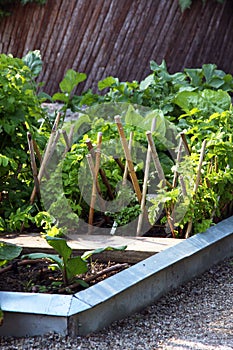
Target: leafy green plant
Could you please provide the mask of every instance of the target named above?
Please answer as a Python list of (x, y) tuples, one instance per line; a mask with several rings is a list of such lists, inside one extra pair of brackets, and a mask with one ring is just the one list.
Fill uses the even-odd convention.
[(88, 264), (87, 260), (94, 254), (98, 254), (104, 251), (109, 250), (123, 250), (127, 248), (124, 246), (117, 248), (110, 247), (102, 248), (86, 252), (81, 256), (74, 256), (72, 250), (66, 242), (66, 240), (62, 238), (46, 236), (46, 240), (50, 246), (54, 248), (58, 255), (52, 254), (38, 253), (34, 253), (22, 256), (22, 258), (39, 259), (44, 259), (54, 262), (50, 267), (57, 269), (62, 273), (64, 285), (67, 286), (75, 280), (80, 283), (81, 286), (87, 287), (88, 285), (83, 281), (79, 278), (75, 278), (79, 275), (83, 274), (88, 271)]
[[(40, 126), (38, 119), (43, 117), (43, 111), (40, 105), (40, 101), (37, 97), (35, 91), (35, 87), (32, 81), (34, 76), (28, 66), (25, 65), (22, 60), (1, 54), (0, 59), (1, 73), (0, 86), (0, 97), (1, 101), (0, 116), (0, 133), (2, 141), (0, 150), (1, 166), (1, 175), (0, 190), (2, 195), (1, 206), (3, 205), (5, 210), (6, 215), (12, 208), (21, 206), (10, 201), (16, 199), (19, 204), (26, 197), (31, 178), (29, 171), (30, 167), (27, 155), (24, 150), (27, 149), (27, 138), (26, 134), (29, 130), (43, 149), (46, 139), (36, 128)], [(11, 198), (11, 191), (17, 191), (18, 195)]]
[(52, 101), (59, 101), (65, 104), (63, 106), (61, 109), (62, 115), (62, 120), (63, 122), (68, 108), (71, 107), (72, 109), (72, 99), (73, 95), (72, 93), (75, 88), (82, 82), (86, 80), (86, 74), (77, 72), (71, 69), (69, 69), (66, 73), (62, 81), (61, 81), (59, 85), (61, 92), (55, 93), (52, 97)]
[(30, 159), (25, 151), (28, 149), (27, 142), (27, 132), (30, 131), (37, 143), (39, 148), (43, 149), (47, 138), (46, 133), (42, 133), (39, 129), (40, 125), (39, 121), (44, 115), (43, 109), (41, 108), (40, 101), (36, 94), (34, 82), (35, 72), (32, 72), (28, 66), (24, 64), (23, 60), (2, 54), (0, 57), (0, 67), (1, 71), (0, 84), (0, 135), (1, 139), (0, 154), (0, 213), (1, 217), (5, 223), (11, 214), (18, 209), (23, 210), (28, 206), (28, 199), (32, 190), (33, 180), (31, 173)]
[(16, 245), (9, 243), (5, 243), (7, 242), (0, 241), (0, 266), (2, 266), (6, 264), (16, 258), (20, 255), (22, 251), (22, 247), (20, 247)]
[[(90, 192), (91, 174), (85, 162), (88, 151), (86, 142), (89, 138), (95, 149), (97, 133), (101, 132), (108, 149), (103, 149), (101, 165), (105, 172), (116, 203), (118, 183), (122, 183), (123, 171), (113, 156), (117, 155), (124, 169), (125, 159), (121, 145), (115, 141), (119, 136), (113, 116), (117, 114), (120, 107), (126, 139), (134, 131), (133, 157), (138, 143), (142, 152), (134, 167), (141, 187), (147, 144), (145, 130), (150, 130), (152, 119), (156, 117), (156, 127), (153, 135), (160, 162), (166, 178), (167, 187), (159, 187), (154, 183), (155, 169), (151, 165), (148, 185), (157, 190), (157, 198), (152, 198), (149, 216), (153, 224), (156, 219), (159, 211), (159, 202), (164, 204), (163, 217), (158, 219), (163, 225), (176, 208), (176, 217), (175, 228), (177, 235), (182, 237), (185, 226), (192, 220), (194, 233), (228, 215), (232, 212), (232, 138), (232, 113), (231, 94), (233, 90), (233, 77), (216, 68), (215, 64), (207, 64), (197, 69), (186, 69), (182, 72), (169, 74), (164, 60), (160, 65), (151, 61), (151, 72), (142, 82), (122, 82), (111, 76), (99, 82), (98, 87), (102, 94), (94, 94), (89, 90), (80, 96), (73, 95), (74, 88), (87, 78), (85, 74), (68, 70), (60, 84), (60, 91), (49, 100), (62, 102), (62, 125), (68, 108), (81, 113), (79, 119), (75, 126), (73, 144), (67, 154), (55, 165), (50, 160), (51, 179), (48, 183), (45, 195), (47, 213), (37, 203), (28, 207), (29, 197), (33, 186), (33, 182), (26, 142), (26, 132), (30, 130), (40, 149), (44, 149), (53, 118), (48, 118), (40, 105), (46, 95), (37, 96), (35, 78), (40, 72), (42, 65), (40, 53), (36, 51), (30, 53), (20, 60), (5, 55), (1, 56), (2, 75), (0, 79), (0, 98), (2, 102), (0, 110), (0, 134), (3, 138), (3, 143), (0, 149), (0, 167), (1, 173), (0, 196), (0, 231), (19, 230), (22, 225), (26, 226), (37, 225), (50, 235), (59, 235), (78, 228), (79, 217), (87, 221), (89, 209), (85, 196)], [(170, 141), (174, 135), (174, 129), (185, 133), (191, 153), (190, 157), (175, 164), (167, 152), (167, 148), (174, 149), (174, 144)], [(134, 219), (140, 212), (139, 204), (132, 192), (128, 197), (127, 205), (120, 211), (107, 211), (111, 223), (114, 219), (120, 226)], [(195, 195), (188, 179), (195, 179), (201, 145), (204, 139), (207, 143), (200, 182)], [(170, 186), (176, 169), (183, 177), (188, 191), (187, 200), (181, 197), (181, 183), (174, 187)], [(98, 175), (98, 180), (102, 197), (109, 201), (109, 192), (102, 178)], [(145, 107), (145, 111), (140, 114), (134, 104)], [(57, 146), (61, 151), (65, 146), (64, 138)], [(79, 176), (83, 177), (82, 186), (76, 186)], [(68, 122), (63, 128), (68, 134), (71, 126)], [(43, 127), (38, 122), (39, 118), (44, 118)], [(114, 108), (115, 102), (119, 102), (117, 112)], [(63, 189), (63, 193), (59, 192), (58, 182)], [(100, 110), (104, 118), (99, 118)], [(52, 194), (56, 201), (50, 200)], [(182, 214), (186, 207), (186, 215)], [(107, 214), (105, 209), (101, 215)]]

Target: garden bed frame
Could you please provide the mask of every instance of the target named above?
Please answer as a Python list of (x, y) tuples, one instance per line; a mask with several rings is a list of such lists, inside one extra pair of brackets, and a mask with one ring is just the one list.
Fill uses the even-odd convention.
[[(166, 293), (207, 270), (211, 266), (233, 255), (233, 216), (210, 228), (206, 232), (198, 234), (182, 241), (170, 239), (174, 242), (169, 247), (164, 244), (164, 248), (157, 253), (147, 250), (147, 254), (153, 255), (137, 263), (133, 266), (87, 289), (72, 295), (60, 295), (6, 292), (0, 292), (0, 304), (4, 314), (4, 321), (0, 329), (0, 335), (13, 336), (27, 336), (40, 335), (50, 332), (56, 332), (62, 335), (68, 335), (72, 336), (85, 335), (102, 329), (114, 321), (124, 318), (133, 313), (141, 310), (158, 299)], [(111, 239), (131, 240), (131, 243), (139, 241), (143, 248), (143, 238), (109, 237)], [(132, 253), (132, 247), (128, 246), (127, 250)], [(83, 238), (77, 240), (80, 247), (80, 242)], [(24, 249), (32, 249), (32, 247), (24, 247)], [(105, 238), (105, 245), (109, 242)], [(15, 244), (18, 238), (13, 239)], [(87, 249), (93, 249), (92, 245)], [(123, 252), (117, 253), (121, 256)], [(144, 241), (152, 239), (148, 238)]]

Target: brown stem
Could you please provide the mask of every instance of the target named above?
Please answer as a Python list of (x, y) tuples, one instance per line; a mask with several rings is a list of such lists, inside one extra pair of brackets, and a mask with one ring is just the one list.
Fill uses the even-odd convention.
[[(82, 279), (87, 283), (88, 283), (104, 275), (105, 274), (122, 269), (127, 268), (129, 265), (127, 263), (119, 264), (118, 262), (118, 264), (108, 267), (104, 269), (89, 277)], [(66, 292), (67, 289), (74, 289), (80, 286), (80, 284), (81, 283), (77, 282), (60, 289), (58, 291), (59, 293), (63, 293)]]
[[(44, 262), (45, 259), (27, 259), (17, 262), (17, 266), (22, 266), (26, 265), (35, 264), (40, 262)], [(0, 274), (2, 274), (9, 271), (13, 269), (14, 264), (11, 264), (6, 267), (1, 268), (0, 270)]]

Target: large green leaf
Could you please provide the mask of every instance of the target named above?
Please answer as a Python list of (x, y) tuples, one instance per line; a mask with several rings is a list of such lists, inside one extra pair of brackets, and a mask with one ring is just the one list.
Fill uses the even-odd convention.
[(84, 81), (85, 79), (86, 81), (86, 74), (77, 72), (71, 69), (70, 69), (66, 72), (65, 76), (59, 85), (61, 89), (61, 91), (70, 94), (72, 91), (79, 83)]
[(205, 106), (207, 105), (207, 103), (211, 104), (216, 110), (218, 112), (222, 112), (229, 109), (231, 104), (231, 99), (230, 95), (226, 92), (221, 90), (215, 91), (207, 89), (200, 92), (200, 97), (199, 102)]
[(154, 118), (156, 119), (155, 130), (157, 132), (163, 137), (165, 136), (166, 130), (166, 123), (163, 112), (160, 110), (154, 110), (150, 112), (149, 112), (143, 120), (139, 125), (140, 128), (147, 131), (151, 130), (152, 121)]
[(179, 93), (178, 93), (176, 97), (173, 102), (176, 104), (187, 113), (192, 109), (195, 107), (198, 107), (198, 94), (197, 92), (189, 91), (183, 91)]
[(140, 90), (144, 90), (148, 88), (151, 85), (155, 83), (154, 74), (150, 74), (150, 75), (146, 77), (143, 81), (141, 81), (139, 88)]
[(0, 241), (0, 261), (5, 262), (12, 260), (18, 257), (20, 254), (23, 248), (16, 245), (9, 243), (5, 243), (7, 242)]
[(52, 100), (55, 101), (61, 101), (65, 103), (68, 103), (69, 101), (69, 95), (66, 93), (58, 93), (60, 92), (56, 93), (52, 96)]
[(80, 256), (69, 258), (66, 265), (66, 271), (68, 280), (71, 280), (74, 276), (82, 274), (88, 271), (88, 269), (87, 262), (83, 260)]
[(65, 239), (56, 237), (48, 236), (46, 236), (46, 240), (50, 246), (52, 246), (61, 257), (62, 257), (65, 264), (70, 257), (72, 253), (72, 249), (68, 246)]
[(132, 105), (129, 105), (128, 109), (125, 116), (125, 123), (130, 125), (139, 126), (141, 122), (142, 124), (144, 119), (137, 111), (136, 111)]
[(118, 81), (117, 79), (111, 76), (107, 77), (101, 81), (98, 82), (98, 88), (100, 91), (106, 88), (109, 88), (110, 87)]
[(35, 77), (38, 76), (42, 69), (42, 64), (41, 55), (39, 50), (34, 50), (36, 51), (29, 51), (22, 59), (25, 65), (27, 65), (30, 69), (32, 73)]
[(210, 82), (212, 79), (214, 75), (216, 67), (218, 67), (214, 64), (204, 64), (202, 67), (205, 78), (207, 83), (211, 83)]
[(26, 254), (22, 256), (22, 259), (26, 259), (24, 258), (31, 259), (46, 259), (51, 260), (56, 263), (61, 267), (62, 267), (63, 263), (61, 258), (57, 255), (53, 254), (41, 253), (32, 253), (30, 254)]
[(86, 260), (90, 257), (95, 254), (99, 254), (105, 251), (122, 251), (126, 249), (128, 247), (126, 246), (114, 247), (108, 246), (107, 247), (95, 249), (95, 250), (88, 251), (83, 254), (81, 258), (85, 260)]

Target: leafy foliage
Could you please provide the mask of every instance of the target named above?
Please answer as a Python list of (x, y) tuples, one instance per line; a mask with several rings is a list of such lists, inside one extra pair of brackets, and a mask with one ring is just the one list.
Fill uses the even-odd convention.
[(10, 261), (18, 257), (20, 254), (22, 250), (22, 247), (9, 243), (3, 242), (0, 241), (0, 266), (2, 266), (9, 262)]
[[(79, 96), (73, 94), (75, 87), (86, 79), (86, 74), (68, 70), (60, 84), (60, 91), (52, 96), (51, 101), (63, 101), (61, 128), (68, 108), (80, 112), (79, 120), (75, 124), (74, 141), (69, 151), (57, 165), (50, 162), (51, 177), (46, 190), (47, 212), (43, 210), (38, 202), (32, 206), (27, 206), (33, 183), (26, 143), (26, 131), (30, 130), (42, 150), (51, 127), (51, 122), (39, 105), (41, 101), (36, 94), (35, 78), (40, 71), (42, 66), (39, 52), (29, 53), (22, 61), (2, 54), (0, 62), (3, 74), (0, 79), (0, 97), (2, 102), (0, 112), (1, 123), (0, 130), (3, 141), (0, 151), (1, 191), (0, 209), (1, 213), (0, 230), (19, 230), (23, 223), (25, 227), (32, 225), (40, 226), (52, 236), (59, 235), (67, 230), (77, 230), (80, 218), (87, 222), (89, 208), (91, 175), (86, 162), (87, 147), (86, 142), (89, 138), (95, 149), (97, 133), (101, 131), (106, 147), (102, 149), (101, 163), (113, 192), (114, 199), (111, 203), (108, 191), (102, 178), (98, 176), (101, 194), (104, 199), (108, 201), (108, 208), (103, 209), (97, 206), (95, 215), (107, 216), (106, 223), (110, 228), (114, 220), (119, 226), (131, 222), (140, 212), (140, 206), (132, 190), (128, 188), (117, 191), (118, 184), (122, 182), (123, 172), (113, 155), (117, 155), (124, 167), (125, 159), (120, 142), (116, 125), (113, 121), (116, 113), (113, 103), (117, 103), (117, 114), (120, 107), (126, 139), (134, 131), (133, 156), (137, 159), (134, 166), (140, 185), (142, 185), (147, 145), (145, 131), (150, 129), (152, 119), (156, 117), (156, 126), (153, 136), (160, 162), (166, 178), (166, 187), (155, 181), (157, 173), (151, 164), (148, 186), (156, 191), (156, 197), (147, 196), (150, 203), (149, 218), (152, 224), (159, 223), (167, 227), (172, 216), (176, 234), (181, 238), (188, 223), (193, 220), (193, 233), (200, 232), (213, 223), (231, 214), (233, 200), (231, 188), (233, 180), (232, 165), (232, 110), (231, 95), (233, 91), (233, 77), (220, 70), (213, 64), (206, 64), (197, 69), (186, 69), (182, 72), (169, 74), (164, 60), (160, 65), (151, 61), (151, 72), (142, 82), (120, 82), (118, 78), (108, 77), (98, 83), (100, 94), (93, 94), (90, 89)], [(175, 146), (171, 141), (174, 129), (180, 132), (185, 132), (191, 154), (176, 163), (168, 153), (167, 148), (172, 149), (176, 153)], [(201, 176), (197, 191), (193, 189), (197, 172), (201, 147), (203, 140), (207, 141)], [(182, 196), (182, 185), (179, 180), (177, 186), (171, 186), (175, 170), (182, 176), (188, 195)], [(68, 132), (71, 125), (65, 122), (62, 129)], [(81, 188), (76, 185), (78, 177), (83, 179)], [(64, 140), (58, 144), (58, 149), (64, 150)], [(43, 127), (38, 122), (39, 118), (44, 118)], [(142, 153), (136, 155), (137, 143)], [(59, 186), (53, 185), (60, 183), (64, 192), (60, 193)], [(120, 204), (123, 210), (115, 210), (115, 206)], [(52, 196), (56, 197), (56, 201), (51, 201)], [(143, 107), (138, 109), (135, 105)]]
[[(28, 148), (27, 143), (27, 133), (29, 130), (39, 145), (43, 150), (47, 138), (46, 134), (41, 132), (39, 120), (44, 114), (40, 104), (40, 101), (36, 94), (34, 81), (35, 73), (20, 59), (15, 58), (2, 54), (0, 57), (0, 67), (1, 71), (0, 84), (0, 136), (1, 140), (0, 151), (0, 213), (2, 220), (1, 225), (5, 219), (6, 229), (10, 228), (6, 226), (8, 218), (13, 215), (13, 211), (17, 209), (17, 217), (28, 204), (28, 199), (32, 190), (33, 181), (30, 170), (30, 159), (25, 151)], [(19, 228), (17, 224), (14, 228)]]
[(22, 258), (39, 259), (46, 259), (52, 261), (53, 265), (50, 266), (61, 271), (63, 277), (63, 281), (66, 286), (74, 281), (75, 278), (82, 286), (87, 287), (88, 285), (82, 281), (79, 277), (77, 280), (76, 276), (81, 275), (88, 271), (88, 264), (87, 259), (94, 255), (102, 252), (108, 250), (125, 250), (126, 246), (115, 248), (111, 247), (101, 248), (94, 250), (86, 252), (81, 256), (74, 256), (72, 250), (68, 244), (67, 244), (65, 239), (56, 237), (46, 236), (46, 240), (50, 246), (54, 248), (58, 255), (52, 254), (38, 253), (34, 253), (27, 255), (22, 256)]

